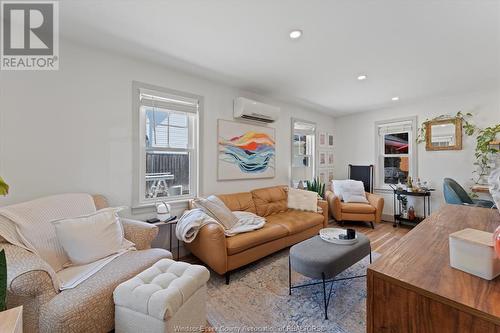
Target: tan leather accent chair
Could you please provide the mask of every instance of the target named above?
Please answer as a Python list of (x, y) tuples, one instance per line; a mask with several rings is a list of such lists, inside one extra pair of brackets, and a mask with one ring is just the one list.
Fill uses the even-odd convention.
[(384, 205), (384, 201), (383, 197), (372, 193), (366, 192), (366, 197), (369, 203), (348, 203), (341, 201), (339, 197), (335, 195), (332, 191), (326, 191), (325, 196), (328, 203), (330, 213), (337, 222), (343, 223), (343, 221), (362, 221), (369, 222), (373, 229), (374, 227), (373, 222), (381, 223), (381, 218)]
[(318, 200), (319, 212), (300, 211), (288, 209), (287, 204), (287, 195), (286, 186), (275, 186), (253, 190), (249, 192), (217, 195), (231, 211), (244, 211), (251, 212), (266, 218), (266, 223), (263, 228), (229, 237), (225, 236), (223, 228), (216, 224), (209, 224), (202, 227), (194, 241), (186, 244), (187, 248), (197, 257), (216, 272), (226, 276), (226, 283), (229, 283), (230, 272), (234, 270), (294, 244), (318, 234), (319, 230), (327, 226), (328, 222), (328, 203), (323, 200)]

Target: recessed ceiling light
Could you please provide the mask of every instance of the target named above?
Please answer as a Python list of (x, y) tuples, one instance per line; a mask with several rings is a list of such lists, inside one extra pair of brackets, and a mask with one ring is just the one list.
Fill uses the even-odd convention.
[(398, 101), (399, 99), (399, 97), (397, 96), (393, 97), (392, 96), (392, 101)]
[(293, 39), (297, 39), (301, 37), (302, 35), (302, 30), (301, 30), (295, 29), (297, 30), (292, 30), (289, 34), (290, 38)]
[(363, 80), (366, 80), (367, 79), (367, 75), (360, 75), (356, 78), (361, 81)]

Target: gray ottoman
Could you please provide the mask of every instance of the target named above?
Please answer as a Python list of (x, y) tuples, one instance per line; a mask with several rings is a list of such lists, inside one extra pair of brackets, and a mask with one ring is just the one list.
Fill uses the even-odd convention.
[[(329, 302), (334, 281), (365, 277), (366, 275), (355, 276), (339, 279), (331, 279), (368, 255), (370, 256), (370, 264), (372, 261), (371, 248), (369, 239), (361, 233), (357, 232), (357, 243), (350, 245), (342, 245), (330, 243), (323, 240), (318, 236), (313, 237), (297, 244), (290, 248), (289, 261), (289, 294), (291, 295), (292, 289), (296, 288), (309, 286), (317, 284), (323, 284), (325, 319), (328, 319), (327, 312)], [(293, 286), (291, 282), (291, 269), (305, 276), (316, 279), (321, 279), (322, 281)], [(327, 298), (326, 287), (327, 282), (331, 282), (330, 290)]]

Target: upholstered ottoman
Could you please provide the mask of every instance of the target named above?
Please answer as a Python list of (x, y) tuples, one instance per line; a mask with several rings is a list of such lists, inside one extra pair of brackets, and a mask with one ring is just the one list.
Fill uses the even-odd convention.
[(133, 278), (120, 284), (114, 291), (115, 313), (115, 329), (116, 333), (127, 332), (157, 333), (186, 332), (192, 332), (201, 331), (206, 323), (206, 283), (209, 278), (209, 272), (205, 267), (167, 259), (163, 259)]
[[(357, 232), (357, 243), (350, 245), (342, 245), (329, 243), (316, 236), (295, 245), (290, 248), (289, 259), (289, 294), (291, 295), (292, 289), (304, 287), (316, 284), (323, 284), (323, 297), (324, 303), (325, 319), (328, 319), (328, 307), (333, 287), (333, 282), (357, 278), (365, 277), (365, 274), (361, 275), (341, 278), (338, 279), (326, 280), (334, 277), (365, 257), (369, 256), (370, 265), (372, 261), (371, 246), (370, 241), (363, 233)], [(305, 276), (316, 279), (321, 279), (321, 281), (308, 283), (301, 285), (292, 286), (291, 273), (291, 269)], [(326, 290), (326, 283), (332, 282), (328, 296)]]

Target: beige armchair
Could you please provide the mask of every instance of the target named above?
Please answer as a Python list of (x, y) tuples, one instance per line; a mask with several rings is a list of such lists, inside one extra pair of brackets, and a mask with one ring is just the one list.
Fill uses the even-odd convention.
[(384, 205), (384, 200), (381, 196), (371, 193), (366, 192), (366, 196), (369, 203), (346, 203), (340, 200), (341, 199), (331, 191), (326, 191), (325, 197), (328, 203), (330, 213), (337, 222), (350, 221), (362, 221), (369, 222), (374, 229), (374, 222), (381, 223), (381, 217)]
[[(36, 255), (24, 249), (6, 242), (0, 236), (0, 249), (5, 249), (8, 267), (7, 282), (7, 308), (23, 305), (23, 316), (24, 332), (110, 332), (114, 326), (114, 312), (113, 291), (117, 285), (129, 279), (162, 258), (171, 258), (171, 253), (163, 249), (151, 249), (151, 243), (158, 233), (158, 227), (143, 222), (126, 219), (122, 219), (125, 237), (136, 244), (137, 251), (131, 251), (117, 258), (75, 288), (61, 291), (55, 289), (50, 275), (51, 269), (46, 262)], [(104, 196), (94, 196), (94, 202), (97, 209), (108, 207)]]

